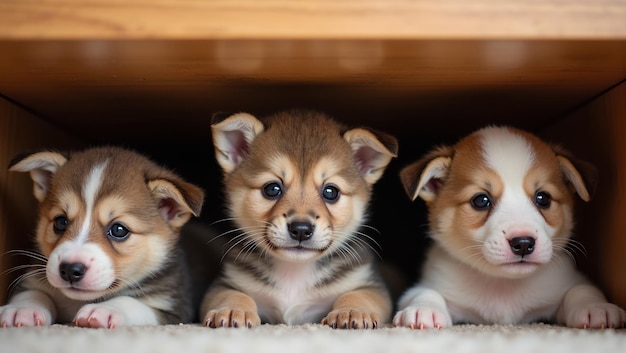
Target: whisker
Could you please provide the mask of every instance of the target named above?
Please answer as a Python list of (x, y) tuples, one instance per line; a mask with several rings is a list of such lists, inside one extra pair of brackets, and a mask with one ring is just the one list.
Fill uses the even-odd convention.
[(373, 230), (374, 231), (380, 235), (382, 235), (382, 234), (379, 230), (372, 226), (366, 224), (362, 224), (361, 227), (362, 227)]
[[(263, 233), (258, 232), (254, 233), (243, 233), (237, 236), (235, 239), (239, 239), (231, 245), (224, 253), (220, 261), (221, 262), (223, 262), (226, 257), (230, 251), (231, 251), (236, 247), (246, 241), (249, 241), (250, 239), (254, 239), (254, 237)], [(237, 259), (239, 255), (238, 253), (237, 257)]]
[[(246, 230), (246, 231), (261, 230), (267, 228), (264, 226), (256, 226), (254, 227), (245, 227), (235, 228), (227, 231), (216, 236), (211, 239), (206, 243), (207, 245), (216, 240), (224, 237), (230, 234), (235, 233)], [(234, 238), (235, 239), (240, 235), (237, 235), (232, 239), (227, 242), (226, 244), (230, 243)]]
[(254, 251), (258, 246), (260, 240), (252, 237), (247, 239), (246, 243), (244, 244), (234, 260), (234, 262), (238, 262), (237, 261), (242, 254), (244, 254), (246, 260), (250, 253)]
[(365, 240), (358, 237), (352, 237), (352, 241), (363, 250), (367, 251), (370, 250), (374, 254), (381, 260), (383, 260), (381, 255), (380, 254), (370, 243)]
[(18, 265), (8, 269), (2, 272), (2, 275), (6, 275), (20, 270), (35, 268), (36, 269), (46, 269), (46, 265), (40, 264), (27, 264), (23, 265)]
[(8, 287), (9, 289), (9, 295), (10, 297), (13, 293), (13, 292), (17, 287), (20, 283), (30, 278), (36, 277), (37, 276), (41, 276), (40, 281), (41, 279), (44, 283), (47, 282), (47, 281), (45, 277), (45, 269), (39, 269), (32, 271), (22, 274), (16, 278), (10, 283)]
[(212, 226), (221, 223), (227, 222), (244, 221), (249, 221), (256, 222), (260, 223), (264, 225), (271, 225), (271, 223), (266, 221), (252, 218), (234, 217), (228, 217), (213, 222), (209, 225)]
[[(382, 248), (378, 242), (372, 237), (365, 233), (357, 231), (357, 232), (353, 233), (356, 235), (361, 236), (372, 242), (377, 247), (382, 250)], [(361, 238), (360, 240), (362, 240)]]
[(47, 257), (40, 253), (33, 251), (20, 249), (16, 249), (14, 250), (10, 250), (4, 253), (4, 255), (20, 255), (28, 257), (42, 262), (47, 263), (48, 260)]

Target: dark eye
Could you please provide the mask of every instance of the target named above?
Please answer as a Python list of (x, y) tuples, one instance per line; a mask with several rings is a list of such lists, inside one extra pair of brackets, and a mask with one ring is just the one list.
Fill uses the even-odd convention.
[(550, 207), (551, 203), (551, 195), (548, 193), (543, 191), (539, 191), (535, 196), (535, 204), (540, 208), (546, 209)]
[(265, 184), (262, 189), (263, 196), (268, 199), (273, 200), (279, 198), (282, 194), (282, 189), (281, 185), (277, 182), (271, 182), (266, 184)]
[(492, 203), (490, 198), (488, 194), (482, 193), (481, 194), (477, 194), (470, 202), (473, 207), (477, 210), (487, 210), (491, 207)]
[(332, 184), (327, 184), (325, 185), (324, 185), (321, 191), (321, 195), (324, 200), (329, 203), (333, 203), (337, 201), (340, 195), (340, 191), (339, 191), (338, 187)]
[(59, 235), (64, 233), (67, 229), (69, 225), (69, 221), (66, 217), (62, 215), (59, 215), (54, 218), (53, 223), (53, 229), (55, 233)]
[(119, 223), (113, 223), (107, 233), (107, 237), (108, 235), (110, 239), (117, 241), (121, 241), (125, 240), (129, 237), (130, 233), (130, 230), (123, 225)]

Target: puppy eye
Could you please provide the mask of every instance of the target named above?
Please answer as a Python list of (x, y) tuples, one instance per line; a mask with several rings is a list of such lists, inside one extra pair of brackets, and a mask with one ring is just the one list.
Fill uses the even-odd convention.
[(337, 201), (340, 195), (340, 191), (339, 191), (338, 187), (332, 184), (325, 184), (321, 191), (321, 195), (324, 200), (329, 203), (333, 203)]
[(539, 191), (535, 196), (535, 204), (540, 208), (546, 209), (550, 207), (551, 203), (551, 195), (548, 193), (543, 191)]
[(67, 229), (69, 225), (69, 221), (66, 217), (62, 215), (59, 215), (54, 218), (53, 223), (53, 229), (56, 234), (60, 235), (64, 233)]
[(492, 204), (492, 202), (489, 196), (490, 195), (488, 195), (484, 193), (480, 193), (482, 194), (477, 194), (470, 202), (473, 208), (477, 210), (486, 210), (490, 208)]
[(282, 194), (282, 189), (281, 185), (277, 182), (271, 182), (266, 184), (265, 184), (262, 189), (263, 196), (268, 199), (273, 200), (279, 198)]
[(130, 234), (130, 230), (123, 225), (119, 223), (113, 223), (107, 232), (107, 236), (111, 239), (115, 241), (122, 241), (126, 240), (129, 236)]

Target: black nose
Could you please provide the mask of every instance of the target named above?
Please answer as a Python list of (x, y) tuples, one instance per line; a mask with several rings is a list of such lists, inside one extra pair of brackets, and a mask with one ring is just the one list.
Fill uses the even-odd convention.
[(64, 262), (60, 264), (59, 269), (60, 275), (62, 279), (70, 283), (78, 282), (82, 280), (87, 270), (87, 268), (84, 264), (80, 263), (68, 263)]
[(294, 222), (288, 224), (287, 227), (291, 238), (300, 242), (308, 240), (313, 236), (314, 227), (311, 223), (307, 222), (298, 221)]
[(531, 254), (534, 250), (535, 243), (535, 239), (532, 237), (515, 237), (510, 240), (509, 243), (513, 253), (517, 255), (523, 256)]

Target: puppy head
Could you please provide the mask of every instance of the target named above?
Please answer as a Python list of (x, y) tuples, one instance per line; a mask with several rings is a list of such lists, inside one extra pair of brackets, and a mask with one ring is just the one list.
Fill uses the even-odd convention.
[(19, 156), (9, 165), (12, 171), (30, 172), (34, 185), (34, 193), (40, 205), (36, 240), (42, 254), (48, 258), (46, 272), (48, 281), (68, 297), (77, 300), (93, 300), (129, 287), (136, 287), (142, 279), (159, 270), (166, 261), (172, 248), (176, 243), (180, 228), (191, 216), (199, 214), (204, 196), (201, 189), (184, 181), (172, 173), (156, 165), (144, 157), (126, 150), (114, 148), (97, 148), (67, 155), (48, 151)]
[(212, 128), (217, 160), (224, 171), (230, 214), (244, 231), (241, 241), (250, 249), (260, 247), (269, 253), (286, 261), (307, 261), (337, 249), (351, 237), (363, 222), (372, 186), (381, 176), (387, 165), (397, 152), (397, 142), (393, 137), (361, 128), (346, 130), (336, 122), (321, 114), (307, 111), (293, 111), (278, 114), (262, 122), (251, 115), (242, 113), (215, 120)]
[(500, 127), (488, 127), (471, 134), (452, 147), (439, 147), (420, 160), (404, 168), (401, 172), (401, 180), (410, 198), (421, 197), (428, 205), (431, 236), (453, 256), (465, 263), (493, 276), (515, 278), (530, 274), (540, 266), (550, 261), (554, 250), (562, 250), (567, 244), (573, 225), (574, 191), (584, 200), (589, 201), (595, 180), (595, 170), (587, 164), (570, 158), (561, 148), (550, 146), (531, 134), (516, 129)]

